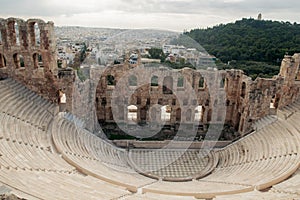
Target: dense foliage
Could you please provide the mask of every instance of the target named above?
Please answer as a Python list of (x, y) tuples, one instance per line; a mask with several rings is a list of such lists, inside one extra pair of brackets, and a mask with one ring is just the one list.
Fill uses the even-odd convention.
[(285, 54), (294, 55), (292, 54), (300, 52), (300, 24), (287, 22), (269, 21), (249, 19), (242, 19), (242, 20), (227, 24), (226, 25), (222, 24), (211, 28), (203, 29), (196, 29), (185, 33), (186, 35), (191, 37), (204, 47), (207, 52), (217, 57), (221, 62), (217, 63), (218, 68), (221, 69), (235, 68), (244, 70), (246, 74), (250, 76), (254, 79), (258, 76), (263, 77), (271, 77), (277, 74), (279, 70), (281, 61)]
[(281, 61), (281, 60), (286, 53), (291, 55), (297, 52), (300, 52), (300, 24), (287, 22), (269, 21), (249, 19), (244, 19), (225, 25), (221, 24), (212, 28), (202, 29), (196, 29), (186, 33), (189, 36), (198, 42), (205, 48), (208, 53), (212, 54), (218, 58), (223, 62), (227, 62), (233, 60), (247, 60), (271, 63), (276, 64)]
[(164, 62), (166, 58), (166, 56), (161, 48), (152, 48), (150, 49), (149, 50), (150, 58), (155, 59), (160, 59), (162, 63), (163, 62)]
[(272, 65), (264, 62), (248, 61), (231, 61), (229, 65), (223, 63), (217, 60), (216, 65), (220, 70), (225, 69), (240, 69), (244, 71), (246, 75), (250, 76), (254, 81), (257, 77), (266, 78), (271, 78), (276, 75), (278, 75), (280, 68), (280, 66)]

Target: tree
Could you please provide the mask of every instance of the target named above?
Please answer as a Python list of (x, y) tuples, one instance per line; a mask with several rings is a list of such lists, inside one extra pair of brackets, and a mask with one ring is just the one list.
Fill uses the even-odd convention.
[[(300, 27), (297, 23), (291, 24), (290, 22), (262, 21), (251, 19), (243, 19), (238, 21), (224, 25), (222, 24), (211, 28), (203, 29), (195, 29), (185, 33), (187, 35), (195, 40), (206, 49), (207, 52), (216, 56), (226, 63), (232, 59), (241, 60), (249, 60), (262, 62), (266, 62), (272, 64), (277, 64), (277, 59), (280, 58), (281, 60), (287, 50), (290, 55), (300, 51)], [(267, 53), (268, 49), (273, 49), (273, 56)]]
[(149, 53), (151, 58), (154, 59), (160, 59), (162, 63), (163, 62), (164, 62), (166, 58), (166, 56), (161, 48), (152, 48), (148, 51)]
[[(220, 60), (216, 64), (219, 69), (224, 69), (235, 68), (244, 70), (246, 74), (254, 78), (258, 76), (265, 77), (271, 77), (279, 72), (279, 65), (286, 52), (291, 55), (300, 51), (300, 25), (296, 23), (272, 21), (249, 19), (242, 19), (233, 23), (217, 25), (211, 28), (201, 29), (196, 29), (183, 33), (195, 40), (206, 49), (208, 53), (216, 56)], [(228, 66), (221, 64), (230, 62), (235, 59), (237, 62)]]

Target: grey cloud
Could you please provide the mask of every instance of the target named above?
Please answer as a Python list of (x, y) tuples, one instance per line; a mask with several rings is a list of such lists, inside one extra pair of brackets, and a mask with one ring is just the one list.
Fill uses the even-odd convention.
[[(243, 0), (239, 1), (221, 0), (119, 0), (97, 1), (92, 5), (93, 9), (87, 9), (83, 7), (77, 6), (71, 4), (62, 6), (59, 4), (54, 4), (52, 0), (42, 0), (38, 1), (32, 0), (1, 0), (1, 12), (7, 15), (11, 14), (24, 15), (54, 16), (59, 15), (70, 15), (84, 13), (99, 12), (112, 10), (117, 11), (137, 13), (165, 13), (188, 14), (202, 14), (208, 12), (216, 14), (228, 11), (250, 12), (269, 11), (278, 11), (282, 9), (294, 11), (298, 10), (300, 6), (300, 1), (286, 0), (285, 1), (279, 0)], [(82, 6), (90, 2), (79, 1), (73, 0), (74, 4), (78, 4), (82, 2)], [(102, 5), (104, 1), (104, 5)]]
[(219, 11), (223, 12), (227, 10), (232, 11), (236, 10), (241, 12), (246, 11), (244, 12), (263, 10), (267, 12), (270, 11), (278, 11), (282, 9), (289, 9), (295, 11), (299, 9), (300, 5), (300, 1), (286, 0), (287, 1), (275, 0), (253, 0), (235, 1), (213, 0), (189, 0), (191, 1), (183, 0), (146, 0), (142, 1), (138, 0), (120, 0), (121, 3), (118, 7), (118, 9), (122, 9), (128, 12), (163, 13), (168, 13), (197, 14), (202, 13), (208, 11)]
[[(32, 16), (52, 16), (65, 15), (67, 16), (76, 14), (87, 13), (100, 10), (101, 6), (97, 7), (96, 5), (93, 10), (87, 9), (77, 6), (71, 5), (73, 4), (68, 5), (64, 5), (58, 4), (53, 3), (52, 0), (42, 0), (38, 1), (34, 0), (14, 0), (16, 1), (8, 0), (0, 0), (1, 8), (1, 14), (6, 15), (11, 15)], [(61, 0), (62, 4), (65, 1)]]
[[(54, 19), (60, 15), (64, 19), (76, 19), (78, 13), (87, 16), (91, 13), (95, 13), (100, 16), (110, 16), (106, 20), (109, 25), (110, 21), (114, 21), (113, 17), (132, 16), (131, 14), (136, 14), (140, 17), (139, 21), (152, 21), (148, 17), (159, 16), (164, 17), (165, 23), (169, 23), (166, 18), (174, 22), (180, 19), (175, 17), (187, 17), (188, 24), (195, 24), (196, 26), (210, 23), (211, 24), (229, 22), (235, 19), (256, 15), (261, 11), (265, 17), (268, 14), (273, 17), (286, 20), (296, 20), (300, 19), (299, 14), (300, 1), (288, 0), (283, 1), (281, 0), (83, 0), (32, 0), (0, 0), (1, 10), (1, 15), (5, 16), (48, 17)], [(185, 27), (187, 23), (178, 26)], [(113, 15), (116, 11), (117, 16)], [(160, 24), (160, 20), (156, 23)], [(199, 20), (198, 23), (195, 19)], [(180, 20), (183, 23), (183, 19)]]

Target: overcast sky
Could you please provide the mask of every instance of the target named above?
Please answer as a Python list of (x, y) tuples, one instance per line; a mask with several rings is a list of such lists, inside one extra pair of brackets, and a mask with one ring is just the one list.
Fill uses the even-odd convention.
[(68, 25), (72, 25), (96, 27), (127, 28), (149, 28), (173, 30), (178, 31), (189, 30), (195, 28), (212, 26), (217, 24), (224, 23), (233, 22), (244, 17), (248, 18), (250, 17), (257, 18), (258, 14), (262, 13), (264, 19), (295, 22), (300, 23), (300, 1), (290, 0), (195, 0), (37, 0), (0, 0), (0, 6), (1, 8), (0, 17), (7, 18), (11, 16), (25, 18), (41, 18), (47, 21), (53, 21), (57, 26)]

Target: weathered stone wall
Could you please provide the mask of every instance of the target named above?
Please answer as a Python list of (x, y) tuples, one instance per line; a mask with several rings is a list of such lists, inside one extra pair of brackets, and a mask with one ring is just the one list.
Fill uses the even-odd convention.
[[(163, 106), (167, 105), (171, 107), (171, 119), (169, 124), (183, 123), (187, 124), (200, 123), (198, 124), (217, 123), (226, 123), (235, 126), (239, 124), (236, 119), (238, 116), (238, 108), (243, 72), (239, 70), (218, 71), (210, 70), (194, 70), (187, 68), (180, 70), (171, 70), (164, 68), (154, 68), (141, 66), (132, 68), (132, 66), (125, 64), (106, 68), (102, 73), (97, 90), (97, 95), (96, 106), (98, 119), (101, 121), (109, 121), (128, 122), (127, 117), (127, 106), (134, 105), (138, 107), (137, 118), (137, 122), (155, 121), (159, 121), (161, 113), (158, 105)], [(202, 117), (200, 121), (195, 121), (195, 115), (197, 106), (202, 106)], [(129, 80), (133, 75), (137, 81), (137, 86), (130, 86)], [(115, 81), (115, 85), (108, 85), (107, 76), (113, 76)], [(158, 82), (158, 86), (151, 86), (151, 80), (156, 75)], [(172, 91), (170, 94), (164, 91), (164, 86), (168, 85)], [(178, 83), (179, 79), (183, 80), (183, 85)], [(203, 86), (199, 82), (203, 79)], [(172, 83), (167, 83), (168, 79)]]
[[(56, 48), (56, 42), (54, 32), (54, 26), (53, 22), (47, 22), (37, 19), (30, 19), (26, 21), (15, 18), (9, 18), (7, 19), (0, 19), (0, 29), (1, 33), (0, 44), (0, 78), (5, 78), (9, 77), (23, 83), (28, 88), (55, 103), (58, 103), (58, 93), (59, 89), (64, 89), (69, 97), (67, 102), (72, 102), (72, 90), (74, 79), (74, 72), (66, 73), (60, 73), (57, 67)], [(71, 104), (68, 103), (68, 109), (72, 111)]]
[[(56, 76), (57, 72), (55, 52), (56, 50), (56, 45), (54, 37), (54, 26), (52, 22), (45, 23), (44, 21), (36, 19), (31, 19), (27, 21), (24, 21), (20, 19), (12, 18), (0, 20), (0, 29), (2, 37), (2, 41), (0, 47), (0, 52), (2, 59), (2, 64), (0, 70), (0, 78), (11, 77), (21, 82), (32, 90), (56, 103), (57, 89)], [(35, 35), (35, 30), (34, 26), (37, 23), (40, 31), (40, 43), (37, 43)]]
[(279, 108), (283, 107), (293, 102), (297, 99), (299, 98), (299, 94), (300, 94), (299, 90), (300, 84), (300, 80), (298, 76), (297, 75), (299, 72), (300, 54), (296, 54), (292, 56), (285, 56), (282, 62), (280, 71), (279, 76), (284, 78), (284, 82), (282, 83), (280, 88), (281, 92), (278, 96), (279, 100)]
[(249, 77), (245, 76), (242, 84), (244, 84), (245, 92), (244, 98), (241, 95), (240, 102), (238, 107), (239, 117), (240, 115), (239, 131), (244, 133), (250, 130), (252, 123), (257, 120), (270, 114), (276, 114), (276, 110), (290, 104), (299, 98), (300, 83), (297, 75), (299, 70), (300, 54), (296, 54), (293, 56), (285, 56), (283, 60), (281, 65), (281, 69), (279, 75), (269, 79), (258, 78), (253, 82)]
[[(173, 125), (177, 123), (197, 123), (201, 124), (212, 123), (223, 123), (230, 124), (242, 133), (246, 133), (251, 130), (252, 123), (270, 114), (276, 114), (276, 110), (285, 106), (291, 103), (297, 99), (299, 95), (299, 85), (296, 79), (299, 68), (299, 53), (292, 56), (286, 56), (283, 60), (280, 74), (271, 79), (267, 79), (259, 78), (253, 81), (248, 77), (244, 75), (242, 71), (236, 70), (216, 71), (210, 70), (194, 70), (186, 68), (181, 70), (172, 70), (164, 68), (154, 68), (142, 66), (132, 66), (127, 64), (108, 67), (103, 69), (101, 73), (96, 96), (96, 102), (97, 116), (100, 121), (112, 122), (113, 121), (128, 123), (127, 116), (128, 111), (126, 106), (133, 105), (137, 107), (137, 122), (159, 120), (161, 113), (158, 105), (162, 106), (169, 105), (171, 108), (171, 119), (169, 124)], [(202, 106), (203, 110), (201, 121), (195, 122), (194, 118), (197, 106)], [(137, 82), (137, 86), (130, 86), (129, 80), (133, 75)], [(151, 80), (153, 76), (157, 76), (158, 86), (151, 86)], [(164, 93), (164, 85), (170, 87), (172, 91), (170, 94)], [(109, 85), (108, 80), (108, 76), (112, 76), (114, 80), (114, 85)], [(203, 87), (199, 87), (199, 80), (204, 79)], [(184, 80), (183, 86), (178, 84), (179, 79)]]
[(65, 106), (64, 111), (72, 112), (73, 108), (73, 103), (72, 103), (74, 96), (74, 89), (75, 85), (74, 84), (76, 76), (76, 74), (74, 70), (70, 68), (66, 69), (59, 69), (58, 74), (57, 83), (58, 81), (59, 90), (66, 94), (66, 96), (67, 102)]

